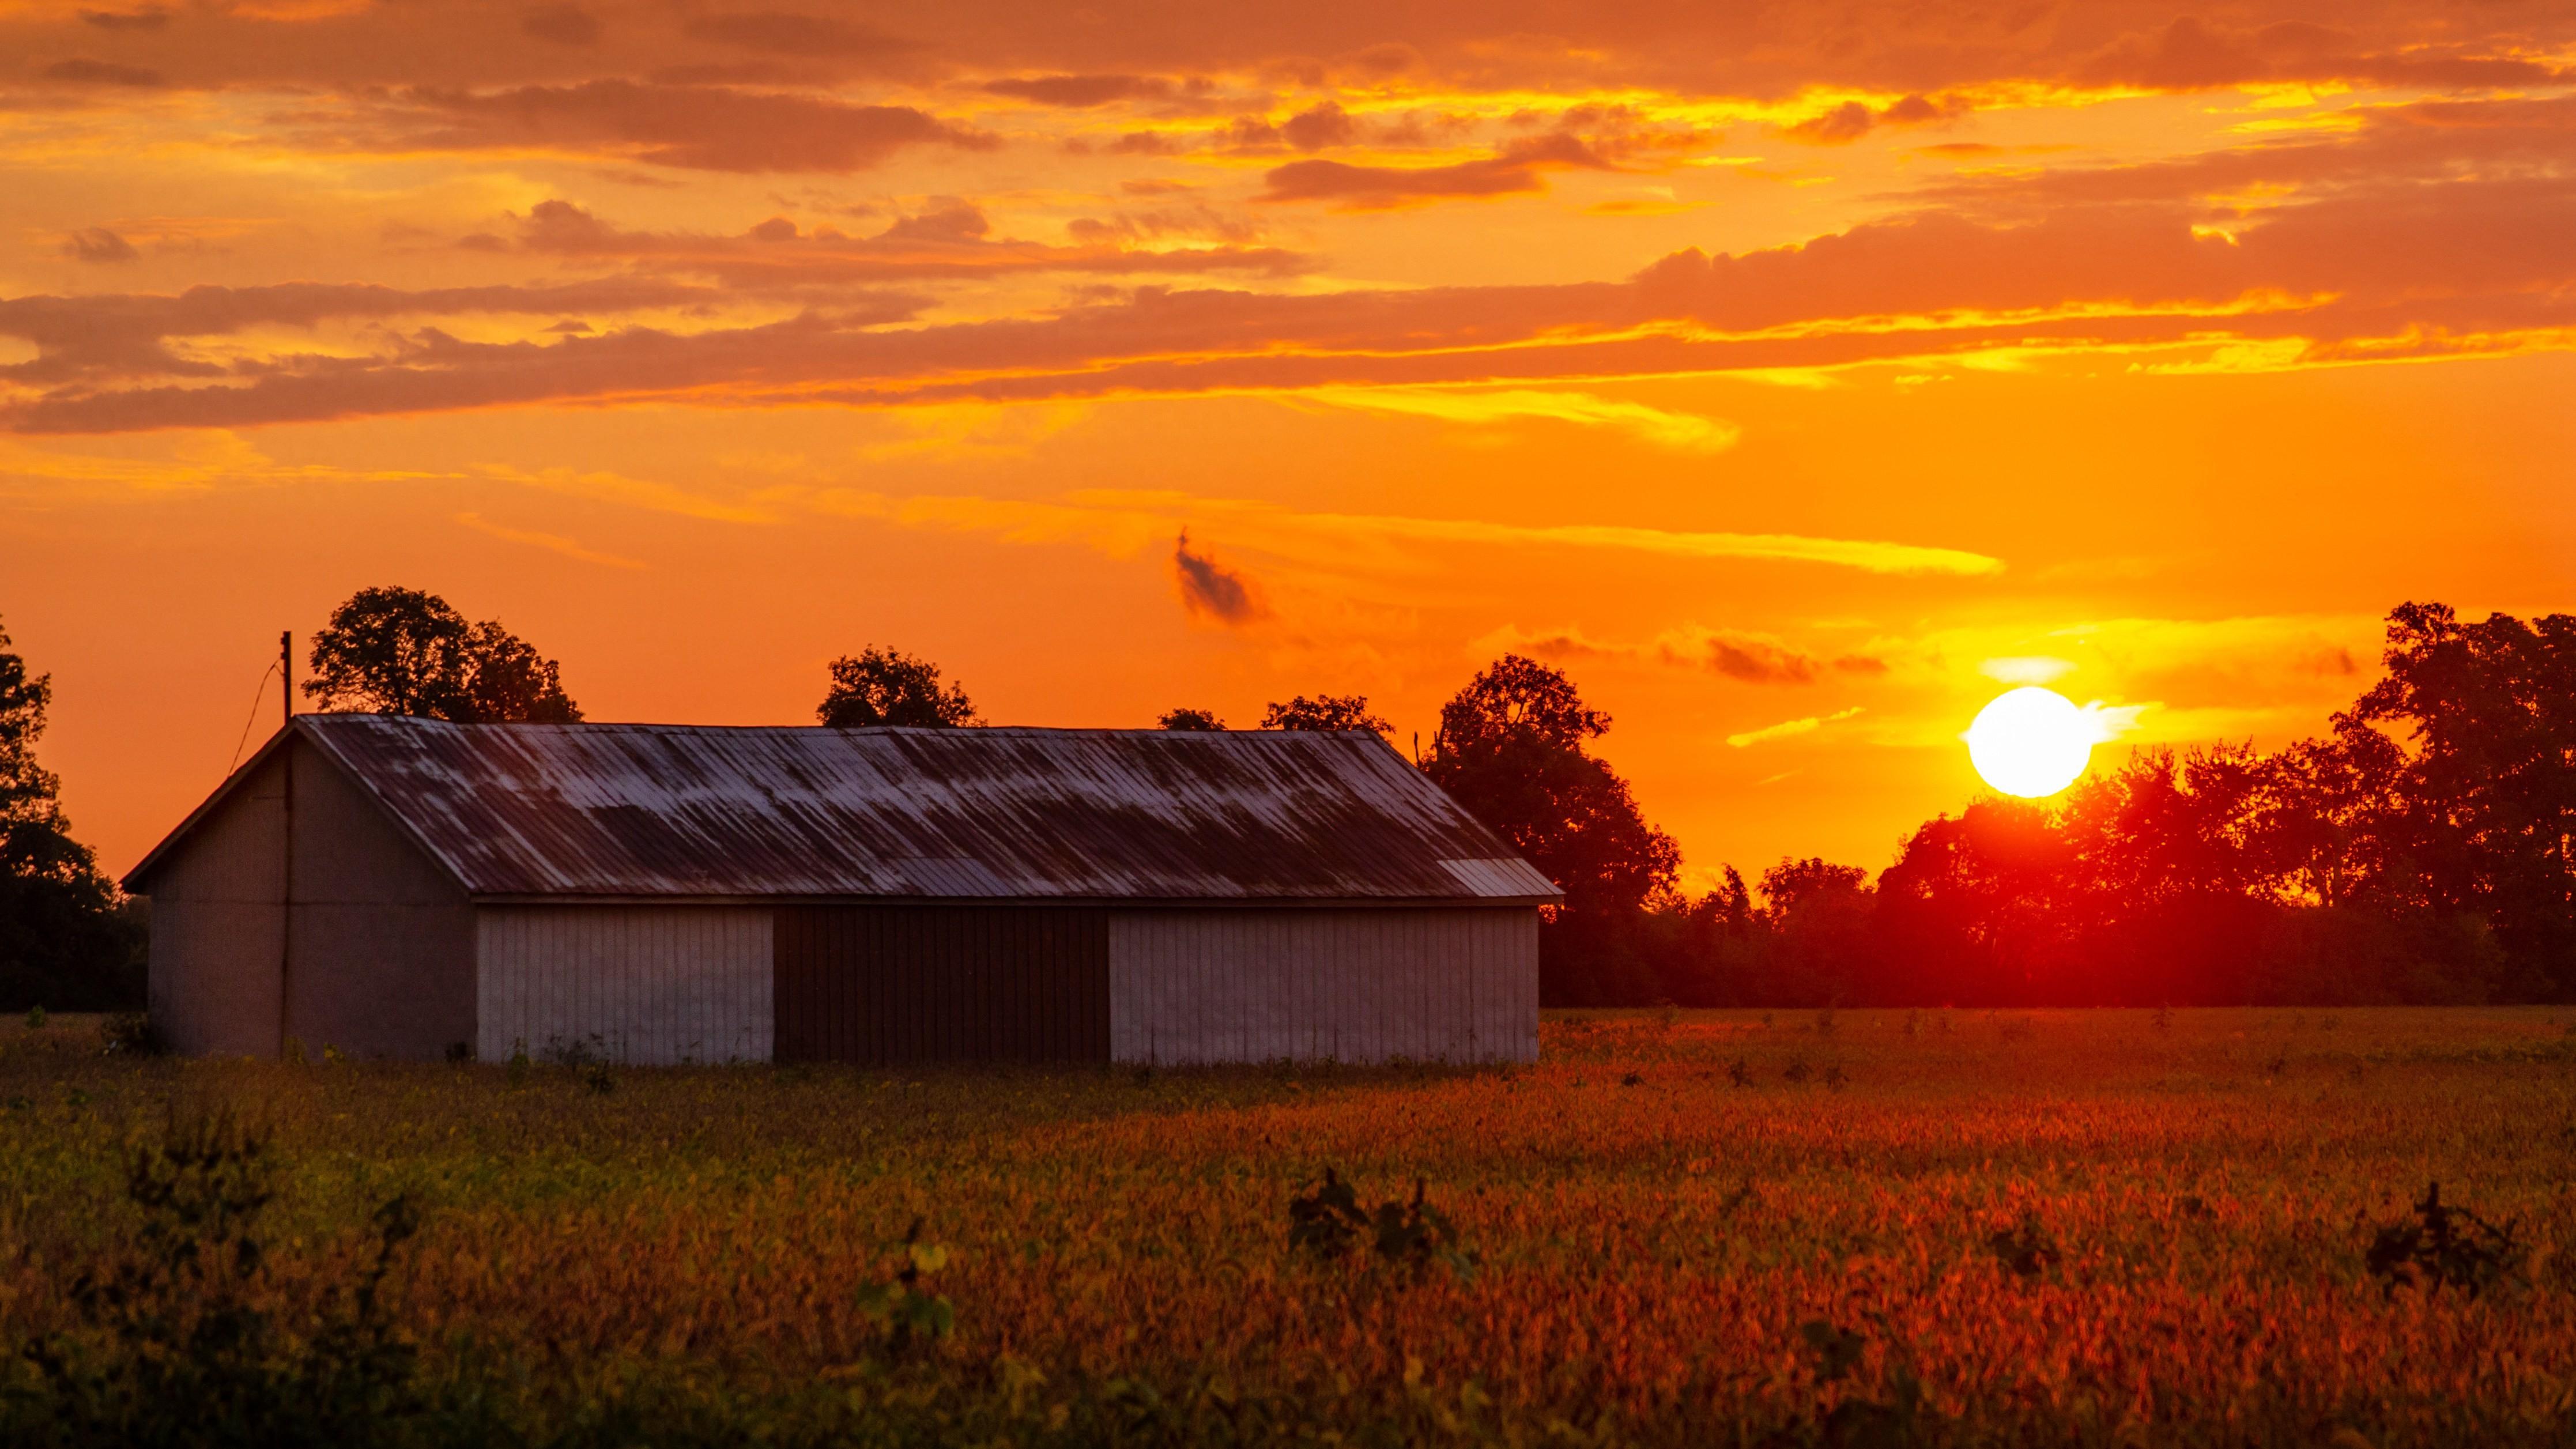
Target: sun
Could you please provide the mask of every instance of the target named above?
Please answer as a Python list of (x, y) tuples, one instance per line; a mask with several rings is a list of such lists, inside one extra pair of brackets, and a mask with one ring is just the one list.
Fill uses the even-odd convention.
[(1964, 735), (1975, 769), (1987, 784), (2006, 794), (2026, 798), (2046, 797), (2065, 789), (2083, 774), (2098, 734), (2094, 721), (2064, 696), (2044, 687), (2026, 686), (2003, 693), (1984, 707)]

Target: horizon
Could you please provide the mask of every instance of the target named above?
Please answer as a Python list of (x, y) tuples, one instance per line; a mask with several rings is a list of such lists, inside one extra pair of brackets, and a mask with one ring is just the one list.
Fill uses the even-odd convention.
[(1563, 668), (1615, 725), (1595, 746), (1682, 848), (1684, 884), (1805, 856), (1883, 868), (1917, 824), (1985, 795), (1960, 736), (1986, 702), (2038, 682), (2113, 718), (2093, 775), (2144, 746), (2307, 738), (2377, 677), (2383, 616), (2407, 599), (2531, 617), (2576, 606), (2574, 393), (2576, 15), (2253, 3), (2198, 18), (2148, 4), (2062, 12), (1628, 11), (1235, 9), (1222, 25), (1086, 22), (1083, 12), (581, 4), (502, 11), (461, 5), (21, 9), (0, 19), (15, 231), (0, 240), (0, 505), (15, 570), (0, 622), (56, 694), (43, 749), (77, 836), (120, 874), (219, 784), (281, 627), (303, 647), (353, 589), (400, 583), (507, 626), (553, 660), (585, 714), (644, 723), (781, 726), (811, 719), (831, 658), (883, 644), (935, 661), (989, 719), (1042, 728), (1140, 728), (1182, 706), (1243, 726), (1293, 694), (1366, 694), (1401, 751), (1470, 676), (1507, 651)]

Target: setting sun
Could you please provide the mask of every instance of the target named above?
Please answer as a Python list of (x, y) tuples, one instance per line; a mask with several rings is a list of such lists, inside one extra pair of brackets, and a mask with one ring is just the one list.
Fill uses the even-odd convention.
[(2026, 686), (2009, 691), (1984, 706), (1964, 736), (1975, 768), (1983, 781), (2003, 793), (2026, 798), (2046, 797), (2063, 790), (2083, 774), (2098, 734), (2093, 722), (2066, 697), (2044, 687)]

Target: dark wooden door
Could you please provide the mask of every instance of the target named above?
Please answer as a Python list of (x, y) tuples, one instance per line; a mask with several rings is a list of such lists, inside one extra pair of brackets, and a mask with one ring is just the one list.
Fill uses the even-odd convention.
[(1106, 1062), (1110, 1053), (1108, 929), (1104, 910), (1042, 907), (825, 907), (780, 907), (775, 923), (775, 1058), (780, 1061), (823, 1061), (886, 1065), (950, 1062)]

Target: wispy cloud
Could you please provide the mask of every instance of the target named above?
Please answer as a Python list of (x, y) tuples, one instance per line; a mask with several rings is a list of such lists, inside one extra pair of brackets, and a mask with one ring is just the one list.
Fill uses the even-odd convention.
[(816, 502), (832, 511), (907, 524), (995, 532), (1018, 541), (1081, 541), (1130, 557), (1151, 539), (1169, 536), (1195, 518), (1222, 516), (1239, 544), (1311, 554), (1316, 538), (1409, 543), (1607, 550), (1696, 559), (1763, 560), (1825, 564), (1884, 574), (1986, 577), (2003, 571), (2001, 559), (1969, 551), (1882, 541), (1837, 539), (1787, 534), (1693, 532), (1618, 525), (1527, 525), (1480, 520), (1296, 511), (1276, 504), (1171, 493), (1088, 491), (1071, 494), (1063, 501), (1001, 500), (967, 496), (896, 497), (855, 490), (824, 490)]
[(1532, 390), (1472, 391), (1420, 388), (1367, 388), (1327, 386), (1292, 395), (1294, 399), (1353, 410), (1427, 417), (1462, 424), (1483, 426), (1524, 419), (1539, 419), (1624, 432), (1656, 446), (1687, 452), (1714, 453), (1734, 447), (1742, 432), (1734, 422), (1580, 392)]
[(1740, 749), (1763, 743), (1818, 732), (1824, 725), (1852, 718), (1865, 712), (1863, 707), (1856, 706), (1827, 715), (1805, 717), (1727, 736), (1727, 744)]
[(493, 523), (472, 512), (461, 512), (453, 516), (457, 523), (504, 541), (543, 549), (583, 562), (624, 569), (642, 569), (647, 566), (639, 561), (592, 550), (569, 538), (549, 533), (516, 529)]

